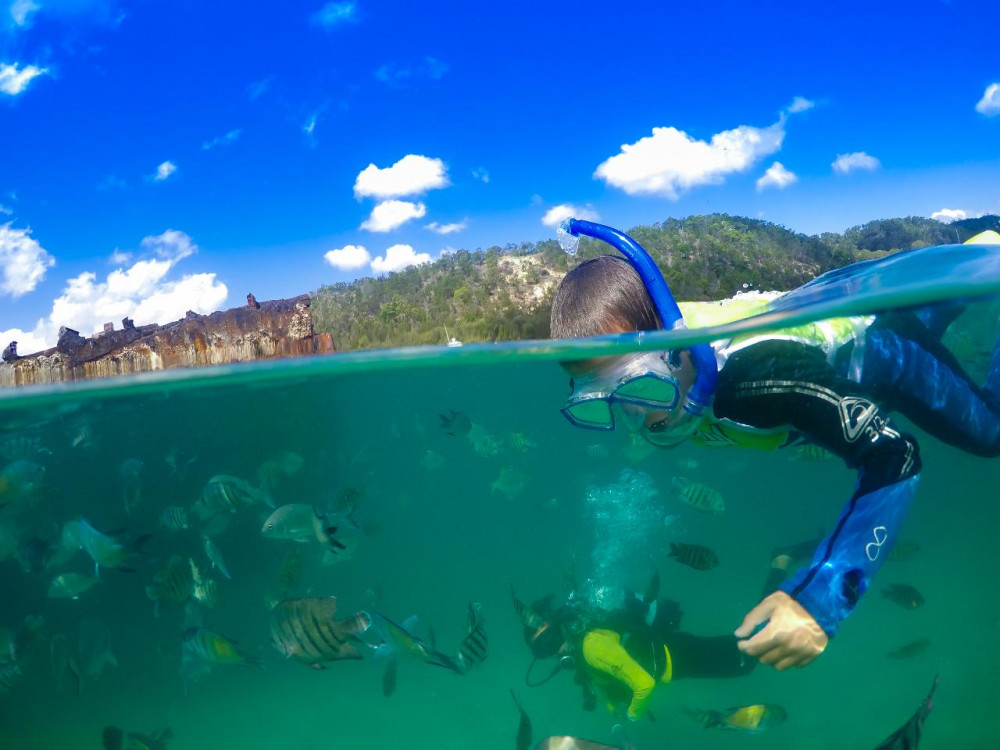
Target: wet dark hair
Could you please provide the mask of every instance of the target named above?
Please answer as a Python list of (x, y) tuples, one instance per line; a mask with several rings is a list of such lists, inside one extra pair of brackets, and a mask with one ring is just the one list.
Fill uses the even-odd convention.
[(564, 277), (557, 290), (551, 312), (551, 338), (576, 338), (609, 333), (617, 327), (631, 331), (658, 330), (662, 325), (651, 298), (638, 274), (625, 259), (615, 256), (601, 256), (583, 262)]

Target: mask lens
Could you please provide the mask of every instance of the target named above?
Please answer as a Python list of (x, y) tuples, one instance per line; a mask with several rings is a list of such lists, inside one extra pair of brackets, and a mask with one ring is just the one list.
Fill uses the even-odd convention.
[(624, 383), (615, 391), (615, 396), (620, 399), (637, 402), (670, 410), (676, 407), (679, 399), (679, 391), (676, 382), (652, 374), (648, 374)]
[(562, 411), (576, 424), (593, 427), (610, 428), (613, 424), (610, 404), (606, 400), (596, 399), (590, 399), (573, 403), (568, 406)]

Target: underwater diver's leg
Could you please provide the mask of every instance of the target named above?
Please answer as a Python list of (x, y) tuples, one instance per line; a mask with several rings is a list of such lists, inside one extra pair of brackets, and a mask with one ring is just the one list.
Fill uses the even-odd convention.
[(621, 636), (613, 631), (602, 629), (588, 631), (584, 637), (582, 647), (583, 656), (588, 665), (594, 670), (627, 687), (631, 693), (631, 701), (627, 710), (628, 717), (634, 721), (646, 713), (653, 690), (657, 684), (655, 679), (632, 658), (621, 643)]
[(990, 457), (1000, 455), (1000, 349), (995, 349), (985, 389), (974, 383), (951, 352), (925, 330), (910, 327), (903, 336), (897, 325), (900, 316), (893, 316), (890, 320), (879, 319), (866, 333), (861, 384), (889, 408), (898, 410), (927, 432), (941, 440), (976, 455)]

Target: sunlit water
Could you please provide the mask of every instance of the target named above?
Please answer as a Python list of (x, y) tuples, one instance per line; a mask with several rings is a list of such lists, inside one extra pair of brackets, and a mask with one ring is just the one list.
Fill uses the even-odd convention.
[[(75, 641), (82, 619), (95, 616), (108, 625), (118, 663), (77, 694), (71, 680), (53, 675), (44, 643), (8, 695), (0, 695), (0, 748), (98, 748), (105, 724), (146, 732), (169, 725), (177, 735), (169, 747), (301, 750), (344, 748), (513, 748), (519, 718), (507, 689), (514, 687), (533, 721), (535, 741), (551, 734), (573, 734), (611, 743), (612, 715), (582, 710), (579, 689), (566, 672), (537, 690), (523, 685), (529, 656), (510, 604), (509, 584), (527, 601), (562, 590), (569, 575), (592, 586), (643, 588), (653, 569), (661, 572), (664, 593), (682, 603), (685, 631), (708, 635), (730, 633), (758, 599), (773, 547), (825, 534), (853, 488), (854, 476), (836, 460), (809, 461), (793, 453), (683, 448), (628, 456), (621, 438), (572, 429), (558, 413), (568, 385), (555, 360), (563, 352), (486, 346), (424, 353), (416, 359), (393, 353), (261, 364), (47, 391), (24, 390), (0, 401), (0, 438), (37, 437), (50, 451), (43, 494), (30, 508), (0, 510), (0, 525), (39, 528), (84, 516), (98, 528), (155, 534), (135, 572), (103, 571), (102, 582), (76, 600), (45, 598), (49, 580), (57, 571), (92, 572), (83, 552), (56, 570), (26, 574), (12, 555), (0, 563), (0, 626), (15, 627), (27, 615), (43, 615), (48, 635), (65, 634)], [(779, 674), (765, 667), (742, 679), (680, 681), (657, 689), (650, 719), (629, 728), (639, 748), (872, 748), (910, 717), (939, 671), (942, 679), (922, 747), (1000, 748), (995, 692), (1000, 669), (997, 541), (1000, 462), (975, 458), (921, 435), (925, 471), (904, 535), (921, 547), (908, 562), (888, 562), (869, 593), (821, 658), (805, 670)], [(350, 487), (364, 490), (355, 516), (366, 532), (351, 559), (324, 567), (321, 547), (261, 538), (265, 506), (243, 509), (216, 539), (233, 577), (221, 583), (222, 606), (204, 612), (204, 626), (237, 640), (263, 667), (219, 665), (185, 690), (180, 671), (182, 609), (167, 607), (157, 619), (144, 588), (170, 555), (190, 556), (212, 576), (197, 529), (168, 533), (158, 521), (165, 506), (191, 506), (211, 475), (229, 474), (254, 480), (258, 466), (285, 450), (304, 457), (303, 469), (276, 482), (275, 501), (325, 504)], [(305, 565), (297, 595), (338, 596), (342, 612), (373, 608), (398, 621), (419, 613), (424, 636), (432, 625), (441, 650), (452, 650), (464, 634), (467, 602), (481, 601), (489, 637), (489, 658), (463, 677), (418, 662), (403, 662), (394, 696), (381, 695), (382, 663), (373, 659), (335, 662), (319, 672), (282, 656), (270, 644), (267, 596), (290, 547), (300, 547)], [(682, 709), (722, 708), (763, 702), (781, 704), (790, 718), (760, 737), (701, 729)], [(948, 338), (978, 378), (994, 332), (995, 308), (977, 305), (957, 323)], [(718, 517), (701, 514), (674, 498), (670, 482), (676, 475), (707, 483), (724, 494), (727, 509)], [(708, 573), (691, 570), (666, 557), (671, 540), (708, 544), (722, 562)], [(141, 503), (126, 515), (118, 469), (125, 459), (141, 459)], [(917, 586), (927, 604), (909, 612), (881, 596), (878, 589), (895, 582)], [(458, 410), (474, 422), (469, 437), (446, 435), (438, 415)], [(926, 653), (895, 661), (887, 653), (920, 637), (933, 641)], [(639, 490), (607, 504), (622, 481)], [(182, 465), (175, 473), (165, 460), (173, 451)]]

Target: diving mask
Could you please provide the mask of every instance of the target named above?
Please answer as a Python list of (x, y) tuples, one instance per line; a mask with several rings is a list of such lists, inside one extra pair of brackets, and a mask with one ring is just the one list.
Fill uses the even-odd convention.
[[(616, 361), (614, 365), (582, 378), (571, 379), (572, 392), (561, 412), (575, 426), (587, 429), (613, 431), (619, 422), (632, 431), (644, 428), (648, 411), (673, 412), (680, 402), (682, 387), (674, 373), (682, 366), (677, 352), (644, 352)], [(649, 428), (654, 430), (660, 423)]]

